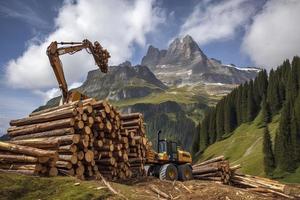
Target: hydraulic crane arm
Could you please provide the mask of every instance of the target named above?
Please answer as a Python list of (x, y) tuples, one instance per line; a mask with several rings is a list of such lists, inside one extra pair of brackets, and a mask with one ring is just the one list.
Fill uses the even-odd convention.
[[(55, 41), (50, 44), (47, 49), (47, 54), (49, 58), (50, 62), (51, 65), (53, 69), (60, 88), (62, 92), (63, 102), (64, 103), (68, 102), (69, 93), (67, 83), (65, 79), (64, 73), (61, 61), (59, 57), (61, 55), (67, 54), (67, 53), (72, 55), (73, 54), (84, 49), (86, 49), (88, 53), (92, 54), (96, 64), (100, 69), (103, 73), (107, 73), (108, 67), (108, 59), (110, 56), (107, 50), (102, 48), (102, 46), (96, 41), (93, 46), (93, 44), (88, 40), (86, 39), (81, 42), (61, 42), (59, 43)], [(58, 47), (58, 45), (60, 45), (63, 47)], [(64, 46), (67, 45), (69, 46)]]

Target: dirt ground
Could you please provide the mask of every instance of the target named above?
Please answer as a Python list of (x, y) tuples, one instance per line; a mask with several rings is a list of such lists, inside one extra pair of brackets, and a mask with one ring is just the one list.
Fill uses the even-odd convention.
[(153, 191), (157, 189), (163, 192), (169, 196), (169, 199), (178, 199), (182, 200), (193, 199), (202, 200), (200, 199), (209, 200), (261, 200), (282, 199), (286, 199), (279, 196), (274, 196), (248, 191), (244, 189), (209, 181), (204, 181), (196, 180), (184, 182), (178, 182), (162, 181), (156, 178), (150, 177), (145, 178), (126, 183), (126, 187), (123, 182), (123, 184), (112, 184), (119, 192), (129, 199), (141, 199), (145, 200), (152, 199), (168, 199), (162, 196)]

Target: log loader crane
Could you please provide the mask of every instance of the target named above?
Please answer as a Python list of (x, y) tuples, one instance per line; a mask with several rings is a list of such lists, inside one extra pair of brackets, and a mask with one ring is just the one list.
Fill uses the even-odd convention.
[[(105, 49), (103, 49), (99, 42), (95, 41), (93, 46), (93, 43), (86, 39), (81, 42), (57, 42), (55, 41), (50, 44), (47, 49), (47, 54), (59, 85), (59, 87), (62, 93), (62, 100), (59, 104), (64, 104), (70, 102), (81, 100), (88, 98), (88, 97), (81, 93), (77, 91), (68, 91), (68, 86), (64, 74), (62, 63), (59, 56), (69, 53), (71, 55), (85, 48), (87, 52), (93, 56), (95, 63), (100, 69), (102, 73), (107, 73), (108, 69), (108, 60), (110, 56), (109, 52)], [(59, 44), (62, 47), (58, 47)]]
[(157, 134), (157, 153), (150, 149), (155, 156), (150, 159), (147, 156), (146, 161), (145, 170), (148, 175), (156, 176), (163, 180), (172, 180), (170, 181), (179, 180), (184, 181), (193, 179), (191, 163), (192, 163), (192, 158), (190, 152), (184, 151), (178, 146), (176, 142), (164, 139), (160, 139), (161, 130), (159, 130)]

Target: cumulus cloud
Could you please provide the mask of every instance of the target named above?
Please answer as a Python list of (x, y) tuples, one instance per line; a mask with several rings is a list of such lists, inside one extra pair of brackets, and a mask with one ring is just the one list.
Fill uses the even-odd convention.
[(181, 27), (180, 32), (180, 36), (183, 36), (187, 34), (191, 35), (196, 41), (202, 45), (209, 43), (213, 41), (230, 39), (235, 35), (236, 29), (240, 26), (247, 24), (250, 18), (255, 12), (255, 5), (252, 1), (246, 0), (228, 0), (220, 2), (215, 2), (208, 0), (203, 1), (196, 6), (191, 14), (187, 18), (185, 22)]
[(254, 17), (254, 21), (253, 22), (244, 38), (243, 45), (243, 49), (257, 65), (261, 65), (269, 69), (282, 63), (284, 59), (291, 58), (296, 54), (300, 55), (300, 28), (299, 24), (300, 14), (300, 0), (272, 0), (267, 2), (260, 14)]
[[(111, 54), (110, 64), (118, 64), (127, 59), (131, 58), (133, 50), (133, 44), (137, 44), (143, 47), (146, 43), (146, 34), (154, 30), (159, 24), (164, 22), (164, 15), (163, 11), (155, 6), (155, 1), (139, 0), (132, 1), (112, 0), (108, 1), (100, 0), (80, 0), (75, 2), (71, 1), (65, 1), (64, 6), (60, 8), (58, 16), (55, 20), (55, 31), (45, 38), (43, 42), (39, 43), (34, 42), (28, 45), (27, 50), (18, 58), (10, 60), (7, 64), (6, 69), (6, 77), (10, 85), (14, 87), (38, 90), (43, 90), (55, 87), (57, 84), (46, 54), (46, 49), (51, 41), (80, 41), (87, 38), (93, 41), (97, 40), (101, 43), (103, 47), (108, 49)], [(81, 81), (85, 78), (87, 72), (95, 67), (93, 58), (84, 51), (71, 55), (65, 55), (61, 57), (64, 68), (66, 79), (71, 83)]]
[[(40, 96), (41, 98), (42, 96), (43, 103), (45, 103), (49, 100), (53, 98), (61, 95), (61, 93), (60, 89), (56, 87), (57, 88), (52, 88), (45, 91), (39, 90), (34, 90), (33, 93)], [(80, 87), (82, 84), (82, 82), (76, 82), (72, 83), (69, 87), (69, 90)]]

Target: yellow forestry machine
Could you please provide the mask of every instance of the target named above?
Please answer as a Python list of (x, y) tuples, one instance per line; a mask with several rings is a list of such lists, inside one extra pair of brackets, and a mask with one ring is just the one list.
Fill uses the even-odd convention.
[(184, 181), (193, 179), (191, 162), (192, 164), (192, 158), (190, 152), (184, 151), (178, 146), (176, 142), (164, 139), (160, 139), (161, 130), (159, 130), (157, 134), (157, 152), (152, 151), (152, 155), (155, 155), (150, 160), (147, 155), (147, 161), (145, 167), (146, 174), (158, 177), (162, 180), (179, 180)]
[[(88, 40), (86, 39), (81, 42), (59, 42), (59, 43), (55, 41), (50, 44), (47, 49), (47, 54), (54, 72), (60, 88), (62, 92), (62, 101), (59, 103), (62, 104), (79, 100), (87, 99), (88, 97), (81, 93), (77, 91), (68, 91), (68, 87), (66, 82), (62, 65), (61, 61), (59, 56), (69, 53), (71, 55), (75, 53), (84, 49), (90, 54), (92, 54), (96, 64), (100, 69), (103, 73), (107, 73), (108, 69), (108, 60), (110, 56), (109, 52), (105, 49), (103, 49), (99, 42), (95, 41), (94, 45)], [(59, 44), (62, 47), (58, 47)]]

